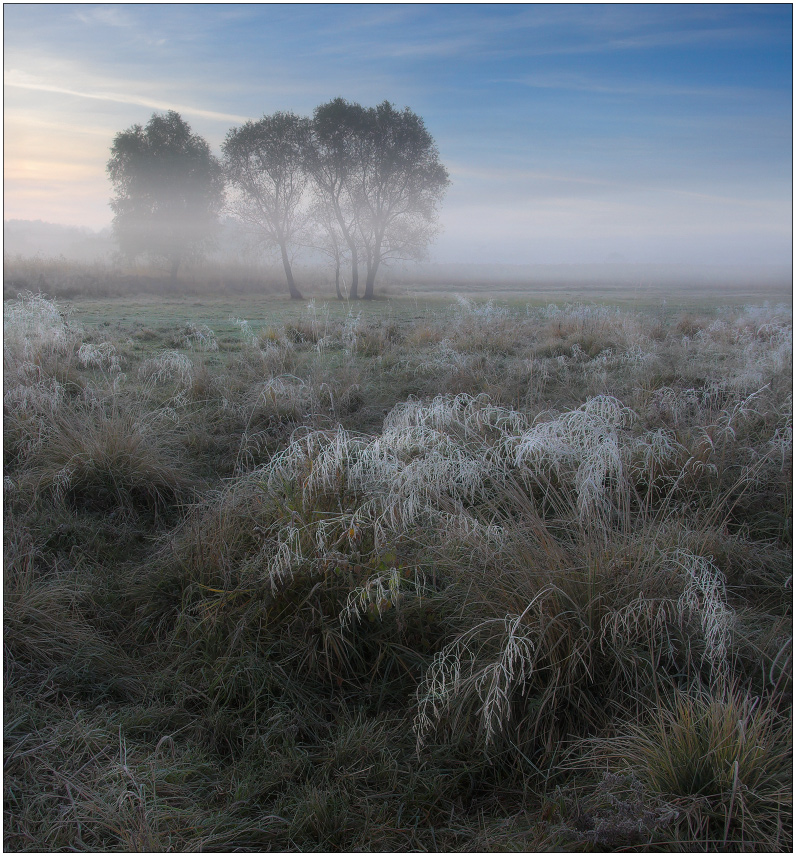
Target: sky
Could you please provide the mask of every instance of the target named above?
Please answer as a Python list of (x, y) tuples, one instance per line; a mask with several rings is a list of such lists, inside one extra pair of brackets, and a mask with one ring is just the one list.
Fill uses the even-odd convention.
[(104, 169), (116, 132), (147, 122), (154, 111), (177, 110), (218, 156), (227, 130), (281, 109), (309, 116), (317, 105), (339, 96), (369, 107), (386, 100), (419, 113), (434, 138), (452, 182), (439, 213), (443, 231), (432, 249), (432, 260), (443, 262), (542, 264), (613, 262), (693, 264), (790, 264), (792, 259), (792, 91), (793, 25), (791, 4), (707, 5), (443, 4), (151, 4), (4, 4), (4, 217), (101, 228), (111, 224), (111, 187)]

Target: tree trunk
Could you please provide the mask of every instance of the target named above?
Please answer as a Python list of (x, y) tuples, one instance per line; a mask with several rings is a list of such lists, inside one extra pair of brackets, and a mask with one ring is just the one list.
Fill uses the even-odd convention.
[(356, 243), (348, 228), (344, 217), (340, 208), (339, 199), (334, 199), (334, 206), (335, 216), (351, 255), (352, 278), (349, 293), (349, 299), (354, 300), (358, 299), (358, 260)]
[(366, 284), (363, 299), (368, 300), (372, 300), (374, 297), (374, 288), (375, 280), (379, 264), (376, 260), (372, 265), (369, 265), (366, 277)]
[(178, 257), (172, 259), (170, 267), (170, 277), (172, 281), (176, 280), (178, 271), (182, 260)]
[(280, 244), (281, 255), (286, 276), (289, 293), (291, 299), (303, 299), (302, 295), (295, 285), (292, 270), (286, 248), (284, 244)]
[(350, 247), (352, 255), (352, 278), (349, 293), (349, 300), (355, 300), (359, 298), (358, 291), (358, 262), (355, 248), (352, 244)]
[(367, 248), (367, 271), (365, 292), (362, 299), (371, 300), (374, 298), (374, 286), (377, 273), (381, 259), (381, 248), (383, 236), (383, 232), (379, 230), (374, 230), (374, 240), (372, 248)]
[(335, 278), (336, 296), (339, 301), (344, 299), (340, 286), (340, 262), (337, 258), (335, 269)]

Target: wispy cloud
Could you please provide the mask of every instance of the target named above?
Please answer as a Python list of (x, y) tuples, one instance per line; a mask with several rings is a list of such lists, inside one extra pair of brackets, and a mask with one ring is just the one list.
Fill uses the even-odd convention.
[(487, 8), (480, 14), (465, 14), (454, 16), (442, 9), (429, 13), (426, 7), (408, 7), (409, 21), (369, 42), (350, 30), (384, 23), (379, 19), (346, 20), (346, 27), (322, 49), (324, 53), (343, 54), (350, 52), (355, 41), (359, 53), (364, 57), (405, 58), (468, 57), (472, 58), (567, 56), (740, 44), (769, 39), (772, 30), (759, 27), (718, 26), (709, 14), (698, 15), (686, 26), (672, 27), (672, 18), (689, 18), (684, 11), (678, 17), (653, 6), (626, 6), (620, 10), (610, 6), (550, 6), (524, 5), (498, 11)]
[(759, 97), (764, 94), (762, 90), (750, 87), (727, 86), (723, 87), (712, 87), (666, 84), (649, 81), (641, 82), (626, 82), (614, 80), (599, 79), (594, 77), (569, 73), (557, 73), (553, 74), (533, 74), (493, 81), (497, 83), (513, 83), (522, 85), (530, 88), (585, 92), (610, 95), (627, 95), (645, 97), (735, 98), (750, 98)]
[(663, 31), (630, 35), (622, 38), (610, 39), (597, 46), (601, 49), (636, 50), (646, 50), (652, 48), (677, 48), (686, 46), (710, 44), (723, 44), (747, 42), (766, 35), (766, 31), (755, 28), (726, 27), (722, 28), (711, 27), (685, 30)]
[(377, 51), (380, 55), (394, 58), (431, 57), (448, 57), (458, 55), (472, 48), (474, 43), (471, 39), (461, 38), (457, 39), (444, 39), (428, 41), (402, 42), (380, 46)]
[(248, 117), (214, 111), (188, 105), (180, 105), (163, 101), (145, 96), (116, 92), (101, 92), (81, 91), (49, 83), (22, 79), (12, 70), (5, 75), (4, 85), (8, 87), (61, 94), (95, 100), (138, 105), (157, 110), (172, 110), (192, 116), (196, 116), (212, 120), (224, 121), (245, 122)]
[(161, 47), (169, 41), (161, 35), (153, 36), (151, 32), (140, 27), (139, 23), (126, 6), (122, 5), (115, 5), (111, 6), (103, 5), (93, 6), (87, 5), (82, 7), (78, 7), (74, 14), (75, 18), (83, 24), (89, 27), (102, 26), (124, 31), (129, 37), (141, 43), (154, 47)]
[(83, 23), (89, 25), (98, 24), (121, 28), (128, 28), (134, 26), (134, 20), (125, 7), (117, 5), (89, 5), (78, 7), (74, 13), (75, 17)]

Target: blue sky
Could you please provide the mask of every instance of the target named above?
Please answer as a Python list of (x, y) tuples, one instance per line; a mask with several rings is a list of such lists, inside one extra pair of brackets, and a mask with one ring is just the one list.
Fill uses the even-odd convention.
[(437, 261), (532, 263), (592, 262), (787, 263), (791, 260), (792, 186), (792, 7), (788, 4), (720, 5), (331, 5), (65, 5), (4, 5), (5, 217), (100, 227), (110, 222), (110, 188), (104, 170), (114, 134), (135, 123), (145, 124), (153, 110), (177, 109), (217, 152), (228, 128), (279, 109), (310, 115), (316, 105), (339, 95), (368, 106), (387, 100), (423, 115), (453, 180), (442, 210), (443, 233), (432, 252)]

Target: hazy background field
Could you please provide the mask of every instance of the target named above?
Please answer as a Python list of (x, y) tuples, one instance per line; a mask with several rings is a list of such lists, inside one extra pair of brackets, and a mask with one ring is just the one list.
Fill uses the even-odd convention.
[[(696, 265), (632, 264), (614, 261), (597, 264), (518, 265), (500, 264), (394, 263), (382, 271), (377, 297), (449, 301), (452, 293), (538, 305), (549, 302), (602, 301), (638, 308), (667, 304), (690, 309), (768, 301), (777, 303), (792, 301), (791, 267), (771, 265)], [(282, 295), (284, 275), (279, 265), (222, 251), (199, 265), (188, 266), (176, 284), (161, 269), (142, 263), (133, 267), (115, 258), (115, 247), (110, 230), (94, 231), (29, 221), (5, 221), (4, 226), (4, 299), (14, 298), (21, 292), (32, 290), (81, 301), (92, 297), (139, 298), (143, 295), (171, 297), (175, 303), (169, 309), (184, 314), (179, 294), (219, 298), (244, 294), (253, 308)], [(308, 296), (334, 303), (334, 274), (326, 265), (296, 265), (297, 279)], [(366, 313), (382, 311), (362, 303), (356, 309)]]

